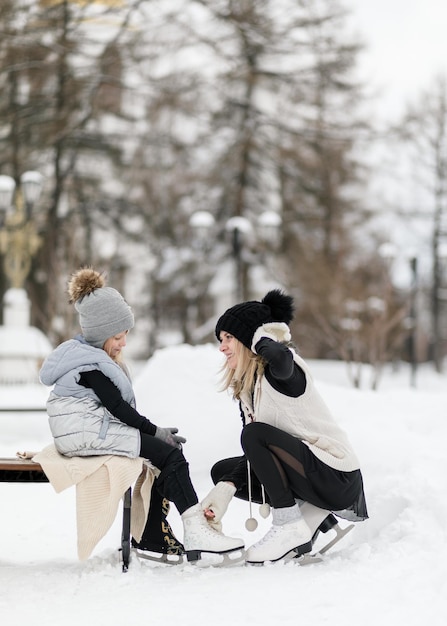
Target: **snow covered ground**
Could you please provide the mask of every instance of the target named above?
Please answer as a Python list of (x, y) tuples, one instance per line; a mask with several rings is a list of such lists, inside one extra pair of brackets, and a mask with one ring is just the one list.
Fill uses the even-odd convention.
[[(128, 573), (122, 574), (117, 549), (120, 543), (121, 515), (87, 562), (77, 561), (74, 488), (57, 495), (49, 484), (29, 485), (1, 484), (0, 561), (0, 623), (15, 626), (30, 621), (47, 626), (145, 624), (219, 625), (276, 624), (334, 624), (439, 626), (447, 624), (447, 543), (446, 538), (447, 500), (447, 377), (434, 374), (427, 366), (419, 369), (416, 389), (409, 388), (409, 372), (387, 373), (378, 392), (353, 389), (346, 380), (345, 366), (341, 363), (311, 362), (320, 391), (349, 435), (361, 459), (370, 519), (360, 524), (326, 556), (323, 563), (306, 566), (280, 563), (261, 567), (203, 568), (187, 564), (170, 567), (133, 559)], [(209, 467), (218, 459), (239, 453), (240, 424), (237, 407), (226, 394), (217, 391), (221, 358), (215, 345), (198, 347), (182, 346), (162, 349), (137, 372), (135, 386), (139, 410), (160, 425), (177, 426), (188, 439), (185, 450), (199, 498), (210, 489)], [(38, 450), (51, 442), (45, 413), (0, 413), (0, 456), (13, 456), (19, 450)], [(260, 523), (254, 534), (244, 530), (249, 506), (234, 499), (224, 520), (225, 533), (244, 537), (247, 545), (259, 539), (270, 524), (254, 512)], [(29, 406), (43, 405), (48, 392), (42, 388), (0, 389), (1, 406), (25, 403)], [(169, 521), (181, 539), (182, 535), (178, 513), (172, 508)]]

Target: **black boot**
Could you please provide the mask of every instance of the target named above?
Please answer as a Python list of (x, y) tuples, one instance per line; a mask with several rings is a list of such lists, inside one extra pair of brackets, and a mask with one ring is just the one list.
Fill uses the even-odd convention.
[(147, 551), (169, 555), (182, 555), (184, 552), (184, 546), (177, 540), (167, 519), (170, 508), (170, 501), (160, 495), (155, 485), (152, 487), (150, 507), (146, 525), (139, 543), (132, 537), (132, 547), (142, 551)]

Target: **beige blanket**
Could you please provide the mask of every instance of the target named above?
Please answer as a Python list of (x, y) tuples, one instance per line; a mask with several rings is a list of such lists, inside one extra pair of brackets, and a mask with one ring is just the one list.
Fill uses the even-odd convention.
[(143, 532), (150, 504), (150, 494), (154, 478), (160, 472), (141, 458), (132, 459), (114, 455), (83, 457), (67, 457), (58, 453), (55, 446), (51, 444), (32, 457), (41, 465), (51, 484), (57, 493), (76, 485), (77, 544), (79, 560), (84, 560), (88, 558), (99, 541), (103, 538), (114, 522), (120, 501), (128, 488), (134, 484), (131, 514), (131, 533), (138, 542)]

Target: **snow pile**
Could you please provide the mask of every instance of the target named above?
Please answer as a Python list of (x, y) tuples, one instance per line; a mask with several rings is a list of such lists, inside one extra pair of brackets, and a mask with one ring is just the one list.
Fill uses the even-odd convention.
[[(408, 372), (387, 375), (379, 392), (352, 389), (347, 382), (343, 363), (311, 363), (320, 391), (348, 433), (362, 461), (370, 520), (360, 524), (328, 553), (323, 563), (303, 567), (280, 563), (262, 567), (202, 568), (188, 564), (170, 567), (133, 559), (128, 574), (121, 574), (117, 549), (120, 543), (121, 517), (85, 564), (76, 561), (75, 490), (56, 495), (49, 485), (0, 484), (3, 503), (0, 542), (0, 612), (2, 623), (15, 626), (32, 619), (48, 626), (77, 626), (85, 620), (97, 626), (146, 621), (151, 624), (178, 623), (187, 626), (209, 620), (213, 625), (282, 624), (311, 623), (317, 625), (356, 621), (365, 626), (390, 626), (395, 624), (440, 626), (446, 623), (447, 570), (446, 565), (446, 486), (445, 459), (447, 388), (445, 376), (437, 376), (424, 368), (419, 372), (417, 389), (410, 389)], [(215, 346), (182, 346), (162, 349), (140, 370), (135, 382), (139, 410), (159, 425), (177, 426), (188, 439), (185, 450), (199, 498), (210, 489), (209, 467), (218, 459), (239, 454), (240, 421), (237, 407), (226, 394), (217, 392), (221, 358)], [(22, 449), (39, 449), (51, 441), (45, 414), (0, 414), (1, 435), (0, 454), (7, 457)], [(267, 530), (270, 520), (262, 520), (254, 507), (260, 526), (253, 534), (245, 530), (244, 523), (248, 515), (248, 504), (234, 500), (224, 520), (224, 532), (244, 537), (247, 545), (257, 540)], [(176, 533), (182, 537), (178, 513), (172, 508), (169, 518)], [(41, 403), (42, 390), (36, 390), (35, 402), (28, 387), (25, 401)]]

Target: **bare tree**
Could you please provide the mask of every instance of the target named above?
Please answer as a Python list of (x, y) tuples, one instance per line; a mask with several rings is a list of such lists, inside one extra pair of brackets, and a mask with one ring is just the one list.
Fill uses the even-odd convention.
[(431, 263), (432, 271), (430, 297), (431, 325), (431, 354), (436, 371), (441, 372), (447, 345), (447, 320), (444, 294), (446, 286), (445, 277), (445, 255), (447, 243), (447, 76), (439, 76), (428, 90), (422, 93), (416, 102), (409, 107), (400, 127), (400, 136), (412, 150), (412, 157), (417, 175), (417, 183), (425, 191), (426, 207), (417, 207), (431, 225)]
[[(346, 12), (338, 3), (325, 0), (315, 2), (261, 1), (247, 0), (243, 2), (223, 1), (215, 3), (199, 2), (211, 12), (214, 38), (202, 34), (200, 40), (208, 44), (220, 70), (214, 80), (216, 99), (210, 137), (221, 137), (220, 148), (209, 171), (209, 184), (221, 192), (214, 195), (214, 214), (221, 225), (231, 216), (245, 216), (254, 220), (265, 209), (277, 210), (283, 217), (284, 256), (292, 270), (280, 277), (281, 281), (298, 290), (304, 287), (300, 270), (293, 262), (295, 250), (309, 247), (309, 251), (319, 249), (330, 272), (334, 271), (355, 223), (365, 220), (365, 212), (359, 214), (359, 205), (353, 202), (353, 186), (358, 180), (357, 167), (352, 151), (356, 136), (364, 125), (355, 122), (353, 114), (361, 90), (351, 77), (359, 45), (342, 37)], [(245, 276), (244, 296), (250, 296), (249, 285)]]
[[(305, 338), (309, 335), (324, 334), (324, 342), (330, 347), (332, 358), (339, 358), (346, 362), (350, 379), (355, 387), (360, 387), (365, 377), (365, 368), (369, 375), (369, 386), (375, 391), (378, 387), (385, 364), (397, 361), (405, 357), (405, 344), (411, 331), (407, 323), (410, 314), (408, 295), (396, 289), (392, 283), (389, 263), (372, 250), (367, 256), (358, 256), (358, 264), (348, 272), (333, 277), (333, 287), (327, 291), (329, 303), (326, 308), (321, 306), (321, 298), (317, 297), (309, 302), (305, 308), (310, 311), (318, 324), (312, 323), (306, 318), (298, 324), (296, 336)], [(318, 272), (314, 275), (314, 279), (320, 280)]]
[[(359, 228), (364, 228), (368, 215), (361, 200), (362, 178), (362, 164), (355, 156), (356, 143), (363, 137), (368, 126), (356, 112), (356, 106), (362, 96), (361, 87), (354, 78), (355, 62), (361, 45), (342, 36), (346, 11), (337, 3), (321, 1), (314, 3), (305, 3), (307, 20), (303, 23), (301, 40), (306, 42), (304, 80), (295, 91), (297, 97), (284, 101), (282, 119), (294, 121), (293, 125), (282, 125), (278, 164), (283, 215), (286, 228), (284, 241), (289, 270), (288, 281), (295, 291), (299, 308), (297, 332), (301, 326), (302, 346), (306, 353), (323, 359), (331, 354), (332, 346), (318, 322), (342, 313), (341, 302), (350, 298), (350, 286), (354, 283), (363, 252), (356, 244)], [(322, 315), (315, 315), (318, 308)]]
[[(110, 193), (104, 181), (116, 178), (114, 169), (121, 165), (122, 137), (117, 136), (116, 130), (105, 132), (101, 123), (107, 115), (124, 120), (120, 99), (124, 90), (119, 61), (128, 37), (127, 25), (133, 10), (139, 6), (139, 2), (128, 3), (125, 10), (104, 7), (101, 16), (95, 7), (96, 26), (92, 27), (89, 20), (93, 3), (76, 4), (67, 0), (57, 3), (2, 3), (1, 23), (3, 30), (0, 47), (0, 83), (2, 88), (0, 156), (0, 167), (3, 173), (9, 173), (17, 180), (25, 169), (40, 169), (46, 180), (44, 207), (38, 222), (42, 244), (29, 277), (27, 287), (33, 302), (33, 322), (54, 338), (53, 321), (60, 311), (61, 280), (76, 265), (93, 262), (97, 256), (92, 235), (99, 222), (112, 227), (120, 222), (120, 205), (116, 195)], [(98, 38), (101, 20), (113, 14), (115, 18), (115, 28)]]
[[(224, 238), (225, 224), (230, 217), (245, 217), (254, 222), (265, 209), (281, 214), (283, 247), (276, 255), (274, 279), (298, 295), (299, 319), (313, 320), (304, 302), (317, 302), (325, 312), (336, 298), (337, 283), (332, 278), (352, 271), (354, 227), (366, 217), (355, 201), (358, 165), (352, 153), (361, 125), (354, 122), (354, 108), (360, 92), (351, 75), (358, 49), (356, 42), (346, 42), (343, 31), (345, 12), (337, 0), (215, 0), (179, 0), (173, 4), (158, 0), (133, 0), (115, 8), (98, 8), (94, 2), (72, 3), (67, 0), (56, 3), (25, 3), (23, 16), (13, 2), (3, 4), (7, 36), (0, 41), (0, 83), (5, 89), (0, 111), (2, 170), (15, 168), (13, 175), (44, 165), (46, 178), (46, 210), (40, 229), (44, 242), (29, 279), (35, 323), (57, 339), (53, 321), (63, 311), (58, 301), (63, 277), (77, 264), (104, 262), (121, 277), (124, 262), (134, 267), (143, 259), (147, 296), (139, 298), (140, 310), (151, 314), (157, 327), (177, 328), (183, 341), (190, 339), (193, 326), (204, 325), (212, 315), (208, 288), (215, 271), (232, 250)], [(206, 245), (194, 247), (189, 225), (191, 215), (198, 210), (211, 211), (217, 224)], [(250, 284), (247, 266), (265, 265), (264, 249), (249, 249), (243, 276), (243, 297), (251, 297), (255, 285)], [(102, 237), (117, 232), (124, 251), (108, 260), (101, 256)], [(323, 356), (330, 349), (319, 333), (308, 351)], [(101, 17), (113, 15), (115, 28), (97, 32)], [(94, 4), (96, 21), (94, 28), (87, 18)]]

